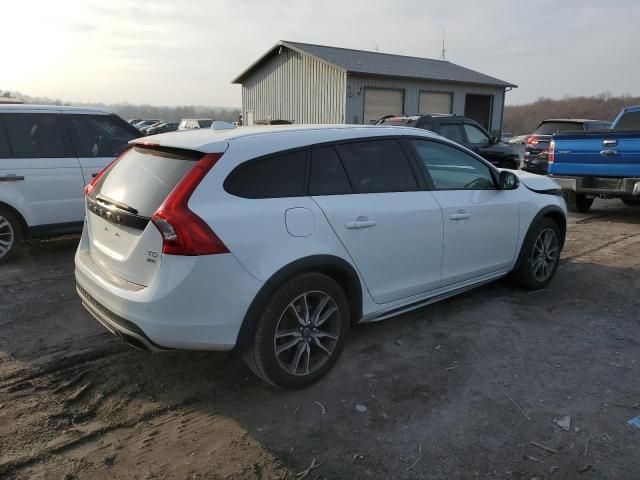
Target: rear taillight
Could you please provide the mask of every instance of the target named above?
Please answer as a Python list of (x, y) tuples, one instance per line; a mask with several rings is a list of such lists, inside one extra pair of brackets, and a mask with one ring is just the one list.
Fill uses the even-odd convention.
[(152, 221), (163, 237), (163, 253), (175, 255), (185, 255), (190, 256), (229, 253), (228, 249), (205, 222), (188, 208), (188, 201), (199, 184), (208, 172), (223, 154), (216, 153), (203, 156), (189, 172), (178, 183), (152, 217)]
[(548, 150), (547, 157), (548, 164), (553, 164), (555, 160), (555, 141), (551, 140)]
[(98, 173), (93, 178), (91, 182), (87, 185), (85, 185), (84, 190), (85, 196), (88, 196), (92, 191), (97, 183), (106, 171), (110, 169), (120, 158), (126, 154), (131, 147), (127, 147), (124, 152), (117, 157)]
[(531, 135), (527, 137), (526, 142), (527, 145), (536, 145), (539, 143), (538, 136), (536, 135)]

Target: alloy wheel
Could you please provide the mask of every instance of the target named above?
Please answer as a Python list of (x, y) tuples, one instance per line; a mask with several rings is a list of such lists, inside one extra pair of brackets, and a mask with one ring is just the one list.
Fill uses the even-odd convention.
[(8, 254), (12, 247), (15, 240), (15, 234), (12, 226), (8, 219), (0, 215), (0, 258), (1, 258)]
[(547, 280), (552, 273), (558, 260), (559, 247), (557, 235), (553, 229), (549, 228), (545, 228), (538, 236), (534, 244), (532, 256), (532, 272), (535, 279), (540, 282)]
[(278, 321), (274, 336), (274, 347), (276, 358), (280, 367), (289, 374), (299, 376), (308, 375), (316, 371), (326, 363), (331, 357), (339, 339), (341, 318), (337, 304), (331, 296), (324, 292), (318, 291), (309, 291), (298, 296), (286, 306)]

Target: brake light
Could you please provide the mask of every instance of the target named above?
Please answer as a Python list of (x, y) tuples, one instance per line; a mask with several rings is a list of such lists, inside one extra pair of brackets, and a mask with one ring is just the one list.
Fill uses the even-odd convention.
[(217, 153), (204, 155), (188, 173), (181, 179), (151, 218), (152, 221), (163, 237), (163, 253), (175, 255), (183, 255), (190, 256), (226, 253), (230, 252), (223, 243), (203, 220), (188, 208), (188, 201), (199, 184), (208, 172), (220, 158), (222, 154)]
[(555, 141), (551, 140), (548, 152), (547, 158), (548, 164), (553, 164), (555, 160)]
[(128, 152), (131, 147), (127, 147), (123, 152), (99, 172), (96, 175), (89, 184), (84, 186), (84, 193), (87, 197), (92, 191), (99, 180), (107, 170), (109, 170), (112, 165)]
[(534, 135), (532, 135), (527, 137), (526, 142), (527, 145), (536, 145), (539, 143), (538, 136)]

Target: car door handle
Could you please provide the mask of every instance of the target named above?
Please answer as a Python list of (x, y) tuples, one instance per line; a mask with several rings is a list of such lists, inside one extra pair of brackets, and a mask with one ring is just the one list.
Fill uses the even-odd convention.
[(26, 178), (23, 176), (19, 176), (14, 174), (10, 174), (5, 176), (0, 177), (0, 181), (7, 181), (5, 182), (14, 181), (22, 181)]
[(472, 216), (467, 211), (463, 210), (458, 210), (456, 213), (450, 214), (449, 219), (455, 221), (468, 219)]
[(602, 143), (604, 147), (614, 147), (618, 145), (618, 141), (616, 140), (603, 140), (603, 142)]
[(616, 156), (618, 155), (618, 151), (610, 149), (604, 149), (606, 150), (602, 150), (600, 153), (601, 156), (610, 157)]
[(376, 222), (368, 219), (367, 217), (359, 217), (354, 221), (345, 223), (345, 227), (348, 229), (359, 229), (372, 227), (376, 225)]

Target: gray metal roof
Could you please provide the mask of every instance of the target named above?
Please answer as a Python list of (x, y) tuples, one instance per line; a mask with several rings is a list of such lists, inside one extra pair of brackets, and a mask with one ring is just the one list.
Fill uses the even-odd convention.
[(504, 87), (517, 87), (510, 83), (452, 63), (448, 61), (375, 52), (287, 41), (280, 41), (236, 78), (231, 83), (242, 83), (242, 80), (278, 49), (283, 46), (329, 63), (349, 73), (446, 81)]

